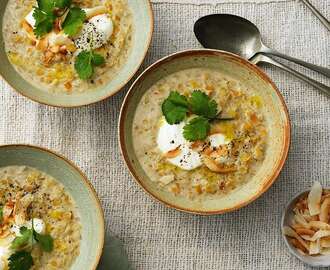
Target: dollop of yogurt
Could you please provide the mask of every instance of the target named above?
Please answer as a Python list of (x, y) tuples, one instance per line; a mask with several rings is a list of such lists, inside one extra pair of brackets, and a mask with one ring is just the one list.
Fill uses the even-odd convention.
[[(199, 167), (203, 164), (202, 155), (202, 149), (192, 148), (192, 142), (190, 142), (183, 137), (183, 129), (187, 121), (180, 122), (182, 123), (172, 125), (168, 124), (164, 118), (162, 118), (159, 129), (157, 139), (157, 145), (160, 151), (165, 155), (169, 152), (174, 150), (179, 149), (178, 153), (175, 157), (171, 158), (167, 158), (167, 161), (176, 166), (184, 170), (191, 170), (195, 169)], [(217, 133), (209, 136), (204, 142), (206, 147), (218, 148), (222, 145), (227, 145), (232, 141), (223, 134), (221, 133)]]
[(108, 14), (101, 14), (95, 16), (91, 18), (86, 22), (84, 23), (81, 31), (79, 35), (74, 41), (75, 44), (78, 49), (83, 50), (95, 49), (99, 48), (107, 43), (111, 36), (113, 32), (113, 22)]
[(202, 165), (201, 155), (199, 152), (195, 151), (191, 148), (191, 143), (183, 137), (183, 128), (186, 122), (182, 122), (179, 124), (170, 125), (164, 120), (162, 120), (160, 128), (158, 133), (157, 142), (158, 147), (163, 154), (167, 153), (178, 148), (180, 149), (180, 153), (175, 157), (171, 158), (167, 158), (168, 161), (174, 165), (179, 167), (185, 170), (192, 170)]
[(222, 145), (228, 144), (232, 141), (231, 140), (227, 138), (224, 134), (220, 133), (215, 133), (217, 134), (210, 135), (209, 138), (210, 146), (216, 148)]

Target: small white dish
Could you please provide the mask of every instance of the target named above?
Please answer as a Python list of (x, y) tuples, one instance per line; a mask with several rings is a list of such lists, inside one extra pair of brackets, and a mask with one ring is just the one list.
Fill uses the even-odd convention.
[[(293, 219), (294, 213), (292, 210), (294, 206), (301, 197), (307, 196), (310, 191), (310, 189), (299, 193), (287, 204), (283, 213), (281, 223), (281, 233), (284, 241), (290, 253), (307, 265), (314, 267), (330, 267), (330, 255), (318, 255), (316, 256), (304, 255), (298, 252), (298, 250), (288, 241), (288, 237), (284, 234), (283, 228), (290, 225), (290, 221)], [(327, 187), (323, 189), (330, 189), (330, 188)]]

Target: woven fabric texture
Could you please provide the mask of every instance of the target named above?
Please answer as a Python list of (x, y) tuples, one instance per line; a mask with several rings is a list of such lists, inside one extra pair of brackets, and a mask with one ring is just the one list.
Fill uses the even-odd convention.
[(294, 1), (292, 0), (151, 0), (151, 2), (156, 3), (167, 3), (167, 4), (171, 3), (180, 4), (184, 4), (205, 5), (216, 5), (226, 3), (257, 3), (255, 4), (262, 3), (279, 2), (290, 1)]
[[(288, 200), (301, 190), (309, 188), (314, 179), (329, 187), (330, 179), (330, 143), (330, 100), (310, 86), (274, 67), (262, 66), (281, 91), (287, 103), (292, 123), (292, 142), (290, 154), (282, 173), (271, 189), (255, 202), (238, 211), (219, 216), (203, 217), (181, 213), (167, 208), (148, 197), (134, 181), (122, 161), (118, 143), (117, 127), (119, 112), (127, 87), (112, 98), (91, 106), (73, 109), (52, 108), (35, 103), (15, 93), (4, 81), (0, 80), (1, 95), (0, 100), (1, 115), (0, 120), (0, 144), (21, 143), (35, 144), (52, 149), (64, 155), (76, 163), (83, 170), (94, 185), (101, 200), (105, 213), (107, 230), (110, 230), (122, 240), (134, 269), (139, 270), (216, 270), (263, 269), (300, 270), (309, 268), (289, 254), (281, 238), (280, 229), (280, 221), (283, 209)], [(193, 23), (201, 16), (215, 12), (237, 14), (251, 20), (259, 26), (266, 44), (284, 53), (324, 66), (330, 67), (330, 34), (311, 12), (302, 3), (295, 1), (259, 4), (248, 3), (231, 3), (199, 6), (191, 4), (183, 5), (165, 3), (153, 5), (155, 18), (155, 29), (153, 41), (147, 56), (139, 72), (158, 59), (179, 50), (200, 47), (193, 34)], [(329, 0), (314, 0), (313, 2), (326, 16), (330, 17)], [(329, 85), (329, 81), (320, 75), (298, 68), (302, 71)]]

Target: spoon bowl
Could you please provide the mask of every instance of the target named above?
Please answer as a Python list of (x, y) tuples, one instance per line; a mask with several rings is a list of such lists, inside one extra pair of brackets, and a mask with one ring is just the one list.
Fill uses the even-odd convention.
[(194, 32), (198, 40), (204, 47), (214, 49), (220, 49), (234, 53), (246, 59), (252, 58), (262, 48), (261, 35), (257, 27), (249, 21), (241, 17), (229, 14), (212, 14), (201, 18), (194, 24)]
[(272, 55), (280, 57), (296, 63), (315, 71), (319, 72), (324, 75), (330, 78), (330, 69), (312, 64), (283, 54), (264, 45), (261, 38), (261, 34), (256, 25), (244, 18), (235, 15), (227, 14), (212, 14), (199, 18), (194, 25), (194, 33), (200, 43), (206, 48), (224, 50), (238, 55), (256, 64), (260, 62), (266, 62), (275, 65), (317, 88), (321, 91), (330, 96), (330, 87), (314, 80), (267, 56), (268, 55)]

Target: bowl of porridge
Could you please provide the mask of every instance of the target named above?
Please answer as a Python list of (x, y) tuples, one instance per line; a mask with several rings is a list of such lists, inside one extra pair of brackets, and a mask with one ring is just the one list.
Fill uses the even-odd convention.
[(104, 243), (104, 223), (103, 212), (98, 198), (92, 186), (82, 172), (70, 162), (64, 158), (48, 150), (33, 146), (25, 145), (5, 145), (0, 147), (0, 269), (6, 270), (15, 269), (79, 270), (83, 269), (90, 270), (96, 270), (101, 255)]
[(1, 61), (0, 74), (11, 86), (21, 94), (37, 102), (53, 106), (66, 107), (74, 107), (86, 105), (100, 101), (115, 94), (128, 82), (138, 69), (142, 62), (150, 45), (153, 28), (153, 14), (149, 0), (62, 0), (5, 0), (0, 2), (0, 42), (5, 45), (0, 48), (0, 57)]
[(151, 66), (135, 81), (127, 95), (122, 106), (119, 127), (120, 144), (124, 159), (132, 175), (148, 194), (168, 206), (182, 211), (204, 215), (219, 214), (235, 210), (248, 204), (263, 194), (277, 178), (287, 157), (290, 141), (290, 123), (287, 108), (281, 95), (275, 85), (264, 72), (244, 59), (227, 52), (203, 49), (179, 52), (162, 59)]

